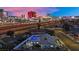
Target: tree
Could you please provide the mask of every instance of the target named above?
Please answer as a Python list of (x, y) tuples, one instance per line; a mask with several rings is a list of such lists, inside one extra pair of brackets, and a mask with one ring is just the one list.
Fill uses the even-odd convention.
[(64, 23), (63, 26), (64, 30), (66, 31), (70, 31), (70, 25), (68, 23)]
[(9, 36), (14, 36), (14, 31), (8, 31), (6, 34)]

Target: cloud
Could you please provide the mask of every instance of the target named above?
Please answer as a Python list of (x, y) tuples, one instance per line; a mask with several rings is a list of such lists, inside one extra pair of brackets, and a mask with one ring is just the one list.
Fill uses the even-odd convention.
[(4, 11), (8, 11), (12, 14), (8, 14), (11, 15), (21, 16), (19, 15), (23, 14), (27, 15), (27, 12), (30, 11), (34, 11), (38, 13), (36, 14), (42, 15), (46, 15), (48, 13), (53, 13), (57, 11), (58, 11), (58, 9), (54, 7), (0, 7), (0, 8), (6, 10)]

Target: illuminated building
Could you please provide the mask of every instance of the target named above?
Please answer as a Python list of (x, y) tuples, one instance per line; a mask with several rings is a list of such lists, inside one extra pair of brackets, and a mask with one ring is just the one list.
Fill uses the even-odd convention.
[(28, 14), (28, 18), (36, 17), (36, 12), (32, 11), (29, 11)]

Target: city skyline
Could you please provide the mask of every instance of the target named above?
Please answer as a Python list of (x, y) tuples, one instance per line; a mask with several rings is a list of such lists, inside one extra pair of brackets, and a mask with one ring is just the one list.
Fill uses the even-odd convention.
[(28, 10), (29, 11), (33, 11), (37, 12), (37, 15), (41, 15), (44, 16), (48, 14), (48, 13), (52, 16), (79, 16), (79, 7), (0, 7), (0, 9), (4, 9), (4, 10), (9, 12), (9, 14), (7, 15), (12, 16), (21, 16), (23, 14), (27, 15)]

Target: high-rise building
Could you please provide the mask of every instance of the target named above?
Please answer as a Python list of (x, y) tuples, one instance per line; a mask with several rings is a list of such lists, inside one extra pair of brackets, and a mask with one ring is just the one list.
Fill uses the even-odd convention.
[(0, 17), (3, 17), (4, 16), (3, 12), (5, 11), (2, 9), (0, 9)]
[(20, 16), (23, 18), (25, 18), (25, 15), (23, 14)]
[(36, 12), (32, 11), (29, 11), (28, 14), (28, 18), (36, 17)]
[(7, 17), (8, 15), (8, 11), (4, 11), (3, 13), (4, 17)]

